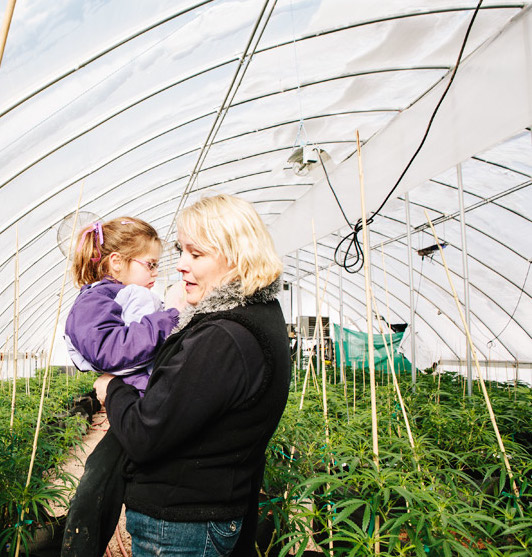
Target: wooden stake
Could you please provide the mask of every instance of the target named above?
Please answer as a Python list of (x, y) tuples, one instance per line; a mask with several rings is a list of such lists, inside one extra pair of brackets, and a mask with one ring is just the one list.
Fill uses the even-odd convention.
[[(360, 186), (361, 213), (363, 236), (364, 270), (366, 297), (366, 307), (368, 334), (368, 353), (370, 377), (370, 386), (373, 448), (373, 460), (378, 471), (379, 469), (379, 457), (378, 430), (376, 400), (375, 370), (374, 355), (371, 301), (370, 293), (371, 291), (369, 262), (370, 262), (370, 252), (366, 218), (364, 179), (359, 134), (357, 129), (356, 135), (359, 177)], [(380, 554), (379, 528), (380, 528), (380, 515), (376, 511), (375, 522), (375, 554)]]
[[(518, 502), (520, 495), (519, 490), (515, 481), (499, 430), (488, 393), (482, 376), (476, 350), (458, 297), (446, 262), (444, 254), (434, 227), (430, 218), (426, 210), (425, 215), (430, 226), (438, 247), (455, 302), (461, 318), (474, 361), (482, 392), (484, 396), (491, 422), (493, 427), (509, 478), (511, 482), (513, 491)], [(517, 506), (520, 512), (521, 516), (523, 516), (521, 505), (517, 502)]]
[(2, 61), (8, 34), (13, 14), (15, 8), (16, 0), (9, 0), (5, 12), (1, 30), (0, 31), (0, 66)]
[[(320, 334), (318, 340), (320, 347), (320, 354), (316, 356), (321, 358), (322, 366), (321, 365), (322, 377), (322, 393), (323, 413), (325, 425), (325, 434), (326, 450), (330, 451), (330, 434), (328, 414), (327, 393), (327, 374), (325, 366), (324, 339), (322, 318), (321, 313), (322, 303), (325, 292), (318, 301), (318, 307), (317, 324), (319, 324), (319, 330)], [(320, 291), (319, 278), (319, 272), (316, 235), (315, 234), (314, 220), (312, 220), (312, 228), (314, 252), (315, 263), (316, 289), (318, 293)], [(328, 517), (328, 526), (330, 537), (332, 538), (332, 522), (330, 517), (331, 509), (330, 503), (327, 503)], [(333, 556), (334, 548), (332, 539), (329, 542), (329, 547), (330, 555)], [(329, 475), (331, 471), (329, 453), (327, 456), (327, 471)], [(327, 484), (327, 491), (329, 488), (329, 484)], [(328, 273), (331, 267), (329, 264)]]
[[(49, 372), (52, 353), (61, 310), (65, 286), (70, 264), (70, 255), (75, 236), (77, 220), (84, 186), (84, 181), (81, 186), (78, 202), (74, 218), (65, 267), (59, 298), (58, 308), (53, 331), (44, 374), (42, 384), (40, 401), (31, 457), (26, 482), (26, 491), (29, 486), (34, 465), (42, 417), (48, 372)], [(21, 531), (19, 527), (15, 557), (19, 556), (21, 537)], [(19, 524), (23, 524), (24, 513), (26, 504), (24, 500), (22, 508)]]
[(371, 294), (375, 312), (377, 317), (377, 320), (384, 344), (388, 361), (391, 367), (391, 372), (393, 383), (398, 399), (404, 419), (408, 437), (412, 450), (414, 458), (417, 464), (418, 471), (421, 472), (418, 455), (416, 453), (414, 441), (410, 426), (407, 412), (403, 400), (401, 391), (396, 376), (393, 364), (392, 354), (389, 349), (387, 344), (380, 314), (372, 290)]

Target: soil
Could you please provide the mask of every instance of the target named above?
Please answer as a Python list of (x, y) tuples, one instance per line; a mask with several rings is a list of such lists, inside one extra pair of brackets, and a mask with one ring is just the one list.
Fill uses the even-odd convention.
[[(62, 469), (79, 479), (83, 475), (85, 462), (88, 457), (109, 428), (109, 423), (105, 411), (103, 410), (94, 414), (91, 425), (83, 439), (83, 444), (72, 450), (72, 454)], [(110, 542), (106, 553), (106, 557), (122, 557), (126, 556), (131, 557), (131, 539), (126, 529), (125, 508), (123, 507), (118, 526), (118, 538), (116, 531)], [(55, 511), (56, 516), (60, 516), (66, 513), (66, 509), (56, 506)]]

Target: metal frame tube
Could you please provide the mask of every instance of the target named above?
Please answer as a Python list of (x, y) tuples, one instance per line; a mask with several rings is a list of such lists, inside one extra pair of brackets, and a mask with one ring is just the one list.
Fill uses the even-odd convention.
[(410, 306), (410, 324), (411, 346), (412, 385), (415, 385), (416, 381), (416, 371), (417, 373), (416, 365), (415, 342), (415, 316), (414, 283), (412, 252), (411, 223), (410, 217), (409, 196), (408, 191), (405, 194), (405, 208), (406, 216), (407, 238), (408, 263), (409, 273)]
[(339, 267), (338, 277), (339, 285), (339, 319), (340, 325), (339, 346), (340, 368), (340, 381), (344, 383), (346, 382), (345, 367), (344, 340), (344, 326), (343, 303), (343, 286), (342, 267)]
[[(469, 275), (468, 268), (468, 256), (466, 234), (465, 212), (463, 183), (462, 168), (460, 162), (457, 166), (457, 177), (459, 198), (460, 218), (460, 225), (462, 249), (462, 257), (464, 288), (464, 300), (465, 318), (469, 332), (471, 330), (470, 317)], [(470, 346), (466, 339), (467, 388), (468, 396), (472, 397), (472, 359)]]
[(302, 342), (301, 329), (301, 292), (300, 277), (299, 254), (299, 249), (296, 252), (296, 294), (297, 308), (296, 329), (297, 349), (296, 360), (297, 370), (301, 369), (301, 346)]

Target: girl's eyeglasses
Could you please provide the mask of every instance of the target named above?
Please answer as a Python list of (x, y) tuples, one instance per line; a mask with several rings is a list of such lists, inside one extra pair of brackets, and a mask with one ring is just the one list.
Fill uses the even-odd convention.
[(159, 266), (159, 262), (146, 261), (134, 258), (131, 259), (143, 265), (151, 272), (158, 270)]

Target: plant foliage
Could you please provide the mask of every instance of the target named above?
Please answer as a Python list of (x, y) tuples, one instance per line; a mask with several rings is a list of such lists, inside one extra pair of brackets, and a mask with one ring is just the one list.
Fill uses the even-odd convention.
[(70, 447), (80, 443), (87, 426), (86, 416), (66, 411), (80, 395), (92, 391), (93, 374), (82, 374), (75, 378), (69, 378), (67, 384), (65, 375), (52, 373), (49, 385), (45, 385), (46, 393), (34, 464), (28, 486), (27, 481), (34, 441), (42, 384), (41, 377), (17, 380), (14, 419), (11, 428), (12, 381), (3, 381), (0, 385), (0, 554), (14, 555), (18, 537), (20, 536), (21, 555), (26, 554), (35, 531), (42, 526), (53, 522), (52, 504), (67, 504), (67, 496), (74, 484), (74, 478), (60, 469), (69, 454)]
[(311, 385), (300, 411), (301, 385), (295, 385), (284, 416), (270, 445), (264, 483), (265, 500), (261, 507), (261, 520), (273, 521), (276, 533), (273, 547), (281, 557), (290, 553), (301, 555), (314, 544), (320, 546), (324, 553), (336, 556), (374, 555), (377, 545), (382, 556), (520, 556), (532, 554), (532, 390), (526, 385), (488, 383), (488, 390), (520, 496), (514, 495), (482, 394), (476, 387), (472, 397), (465, 396), (462, 376), (451, 373), (438, 376), (421, 375), (413, 390), (409, 376), (399, 380), (415, 442), (415, 455), (407, 437), (403, 417), (391, 382), (381, 375), (377, 392), (379, 450), (378, 467), (373, 460), (369, 379), (358, 372), (356, 378), (356, 404), (353, 412), (354, 384), (327, 386), (329, 442), (327, 438), (321, 392)]

